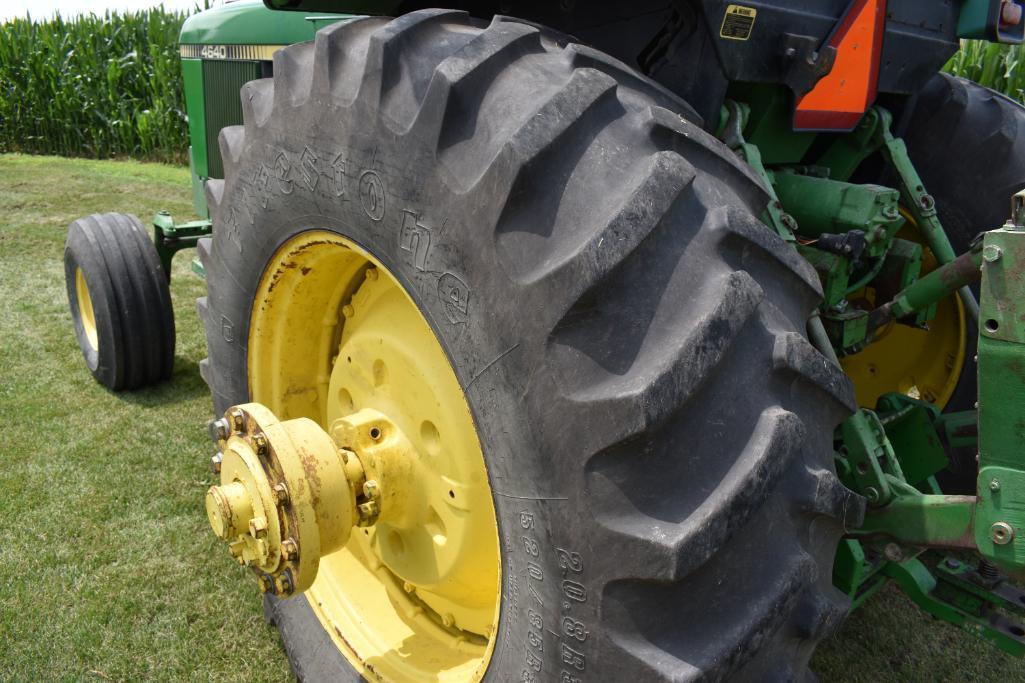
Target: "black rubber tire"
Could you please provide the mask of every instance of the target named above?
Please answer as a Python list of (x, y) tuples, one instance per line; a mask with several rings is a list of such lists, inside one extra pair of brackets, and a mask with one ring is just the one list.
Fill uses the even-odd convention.
[[(1025, 188), (1025, 108), (1001, 94), (970, 81), (941, 73), (933, 77), (919, 94), (905, 136), (908, 152), (927, 190), (935, 198), (939, 217), (956, 253), (964, 253), (978, 233), (1000, 227), (1009, 218), (1012, 195)], [(950, 469), (938, 476), (945, 492), (967, 494), (976, 492), (977, 448), (952, 449)], [(962, 375), (946, 411), (972, 410), (977, 400), (977, 367), (974, 361), (978, 330), (969, 322), (969, 340)]]
[[(64, 257), (67, 292), (76, 336), (87, 366), (97, 382), (113, 391), (132, 390), (150, 386), (170, 378), (174, 362), (175, 334), (172, 303), (167, 278), (154, 245), (139, 219), (133, 215), (106, 213), (80, 218), (69, 225)], [(92, 301), (97, 332), (97, 348), (88, 341), (82, 322), (76, 287), (76, 270), (82, 270)]]
[[(209, 359), (201, 364), (218, 412), (247, 399), (247, 329), (261, 273), (279, 245), (309, 227), (336, 230), (368, 249), (404, 283), (443, 343), (474, 414), (495, 495), (502, 545), (503, 601), (489, 680), (677, 681), (704, 676), (711, 679), (790, 680), (804, 678), (814, 645), (843, 619), (849, 602), (831, 583), (831, 566), (843, 525), (859, 525), (864, 501), (841, 486), (833, 471), (832, 430), (855, 406), (849, 380), (805, 341), (805, 322), (822, 297), (814, 269), (755, 217), (767, 203), (767, 193), (747, 167), (696, 123), (690, 108), (613, 59), (535, 26), (502, 18), (482, 27), (460, 12), (429, 10), (389, 20), (370, 18), (323, 29), (312, 43), (289, 47), (275, 54), (274, 79), (251, 82), (242, 89), (245, 124), (221, 133), (227, 180), (207, 183), (215, 234), (200, 245), (209, 291), (197, 304), (207, 332)], [(312, 680), (353, 676), (303, 598), (267, 603), (298, 676)], [(430, 237), (429, 250), (403, 251), (399, 231), (409, 214)], [(561, 625), (580, 623), (587, 633), (584, 643), (564, 635)], [(526, 562), (541, 563), (542, 580), (527, 576)], [(527, 644), (531, 628), (544, 640), (540, 651)], [(540, 557), (530, 556), (524, 535), (541, 545)], [(376, 185), (384, 202), (369, 202), (368, 185)], [(442, 282), (460, 281), (459, 298)]]
[(941, 73), (934, 76), (920, 92), (904, 138), (911, 158), (927, 190), (935, 198), (940, 219), (957, 252), (962, 253), (978, 233), (1001, 227), (1010, 216), (1011, 196), (1025, 187), (1025, 108), (1001, 94), (970, 81)]

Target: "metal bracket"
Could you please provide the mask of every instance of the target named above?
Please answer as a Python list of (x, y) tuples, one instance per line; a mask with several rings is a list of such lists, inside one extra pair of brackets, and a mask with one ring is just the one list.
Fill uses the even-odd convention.
[(938, 618), (961, 627), (968, 632), (994, 644), (1002, 650), (1016, 656), (1025, 656), (1025, 628), (1001, 615), (996, 608), (1001, 605), (993, 598), (993, 592), (980, 593), (966, 586), (956, 573), (943, 571), (941, 567), (951, 560), (944, 560), (937, 568), (938, 577), (933, 575), (920, 559), (914, 558), (900, 563), (890, 562), (882, 569), (883, 573), (897, 582), (905, 593), (922, 609)]
[[(918, 173), (909, 157), (905, 143), (891, 134), (892, 117), (889, 112), (881, 108), (875, 108), (879, 116), (880, 124), (875, 130), (883, 155), (897, 174), (898, 184), (902, 199), (907, 209), (912, 215), (927, 244), (935, 256), (939, 265), (943, 266), (955, 260), (956, 255), (938, 217), (934, 198), (927, 192)], [(957, 290), (967, 312), (977, 326), (979, 318), (979, 306), (971, 289), (966, 284)]]
[(1025, 576), (1025, 464), (1022, 460), (1022, 412), (1025, 405), (1025, 230), (1009, 226), (985, 234), (983, 245), (981, 324), (978, 343), (979, 433), (979, 508), (976, 529), (976, 541), (981, 554), (1013, 576)]
[(788, 242), (795, 242), (794, 233), (797, 229), (797, 224), (793, 217), (783, 211), (782, 205), (777, 196), (770, 176), (762, 162), (761, 153), (757, 146), (747, 143), (742, 135), (749, 113), (747, 106), (728, 99), (723, 106), (725, 122), (722, 127), (721, 138), (726, 145), (744, 159), (760, 178), (770, 196), (770, 200), (763, 220)]
[(212, 220), (202, 220), (179, 224), (175, 224), (170, 212), (162, 211), (155, 215), (153, 220), (154, 232), (154, 242), (167, 278), (170, 280), (173, 256), (179, 251), (189, 248), (195, 247), (199, 239), (212, 234)]

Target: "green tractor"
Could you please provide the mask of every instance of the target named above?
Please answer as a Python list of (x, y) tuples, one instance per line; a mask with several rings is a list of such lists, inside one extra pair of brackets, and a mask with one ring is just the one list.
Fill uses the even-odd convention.
[(182, 224), (160, 213), (149, 232), (134, 216), (99, 214), (71, 224), (66, 255), (68, 292), (78, 338), (92, 374), (113, 391), (167, 379), (175, 345), (167, 282), (173, 253), (194, 246), (209, 295), (197, 301), (210, 353), (200, 366), (219, 417), (210, 423), (218, 482), (205, 497), (210, 523), (234, 559), (252, 570), (297, 676), (309, 680), (459, 681), (784, 680), (804, 678), (814, 646), (882, 585), (892, 580), (924, 609), (1015, 655), (1025, 654), (1025, 593), (1009, 580), (1025, 575), (1025, 193), (1025, 109), (991, 91), (938, 72), (965, 38), (1022, 42), (1023, 0), (818, 0), (814, 2), (688, 0), (459, 2), (456, 9), (428, 9), (415, 0), (269, 0), (236, 3), (189, 18), (181, 34), (197, 221)]

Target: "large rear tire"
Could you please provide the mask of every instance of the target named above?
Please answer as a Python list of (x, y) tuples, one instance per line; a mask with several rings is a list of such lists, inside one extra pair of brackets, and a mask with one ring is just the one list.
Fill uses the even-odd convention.
[[(388, 21), (374, 18), (334, 26), (275, 55), (275, 77), (243, 87), (245, 125), (221, 132), (226, 179), (208, 183), (215, 235), (199, 245), (210, 289), (198, 306), (207, 333), (209, 359), (201, 364), (218, 412), (249, 399), (279, 405), (282, 395), (253, 395), (250, 327), (267, 264), (280, 261), (280, 247), (311, 229), (334, 232), (364, 249), (402, 284), (440, 340), (472, 412), (494, 497), (501, 547), (500, 617), (486, 678), (497, 681), (658, 680), (711, 679), (790, 680), (803, 678), (815, 643), (842, 620), (849, 602), (831, 583), (832, 560), (844, 525), (858, 525), (862, 500), (841, 486), (833, 471), (832, 430), (854, 407), (849, 380), (805, 341), (805, 322), (822, 297), (814, 270), (756, 218), (768, 196), (750, 171), (702, 128), (690, 108), (613, 59), (537, 27), (501, 18), (484, 27), (460, 12), (430, 10)], [(267, 603), (299, 678), (373, 676), (378, 663), (361, 658), (306, 597)], [(278, 392), (312, 391), (308, 417), (323, 422), (315, 387), (288, 385)], [(329, 373), (334, 360), (329, 349), (320, 364)]]
[[(927, 189), (936, 201), (939, 217), (957, 253), (963, 253), (976, 235), (983, 231), (999, 228), (1010, 216), (1011, 195), (1025, 188), (1025, 107), (1001, 94), (965, 79), (941, 73), (933, 77), (919, 95), (905, 135), (908, 152)], [(956, 163), (952, 157), (952, 151), (956, 153)]]
[[(919, 94), (905, 136), (908, 152), (926, 188), (935, 199), (939, 217), (956, 253), (964, 253), (980, 232), (1000, 227), (1010, 216), (1011, 195), (1025, 188), (1025, 107), (1001, 94), (965, 79), (941, 73), (934, 76)], [(972, 411), (977, 400), (977, 367), (974, 360), (978, 331), (969, 320), (964, 367), (956, 389), (947, 406), (948, 411)], [(971, 494), (976, 491), (977, 448), (953, 448), (950, 470), (939, 474), (940, 484), (946, 492)], [(956, 164), (950, 153), (956, 151)]]

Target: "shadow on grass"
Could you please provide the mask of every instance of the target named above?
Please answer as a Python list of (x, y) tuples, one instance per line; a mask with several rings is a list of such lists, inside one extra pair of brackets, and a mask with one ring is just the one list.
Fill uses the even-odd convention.
[(127, 392), (121, 392), (116, 395), (119, 400), (146, 408), (163, 407), (192, 400), (210, 393), (208, 388), (201, 376), (198, 363), (176, 354), (174, 367), (171, 379), (154, 386)]

